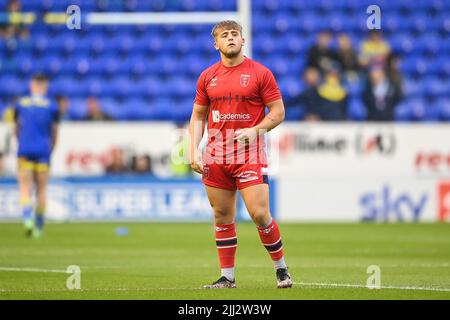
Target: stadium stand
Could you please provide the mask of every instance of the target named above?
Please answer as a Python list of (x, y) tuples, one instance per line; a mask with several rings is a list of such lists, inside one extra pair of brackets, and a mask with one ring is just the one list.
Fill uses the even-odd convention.
[[(32, 73), (43, 71), (52, 77), (51, 92), (53, 96), (61, 95), (69, 98), (68, 119), (80, 120), (86, 117), (88, 110), (86, 99), (96, 97), (104, 113), (117, 120), (166, 120), (183, 121), (189, 118), (195, 91), (195, 84), (201, 70), (218, 60), (210, 35), (211, 25), (111, 25), (95, 26), (83, 24), (81, 30), (68, 30), (65, 25), (36, 23), (18, 28), (4, 23), (1, 28), (0, 43), (0, 113), (26, 90), (26, 84)], [(394, 53), (400, 57), (399, 68), (403, 77), (404, 98), (395, 110), (395, 121), (450, 121), (450, 115), (450, 42), (448, 38), (450, 27), (450, 2), (445, 0), (415, 1), (413, 6), (409, 0), (390, 1), (356, 0), (331, 1), (327, 0), (301, 1), (261, 0), (252, 3), (253, 58), (271, 68), (278, 80), (282, 93), (287, 101), (295, 100), (306, 86), (301, 78), (306, 66), (306, 53), (314, 43), (318, 32), (326, 28), (336, 35), (344, 31), (349, 35), (356, 51), (368, 35), (366, 24), (368, 6), (375, 3), (382, 8), (382, 34)], [(146, 11), (236, 11), (235, 1), (205, 0), (164, 0), (152, 1), (100, 0), (44, 1), (20, 0), (20, 12), (34, 12), (41, 16), (47, 12), (64, 12), (69, 4), (78, 4), (83, 12)], [(349, 95), (348, 119), (356, 121), (364, 120), (367, 115), (362, 98), (364, 75), (355, 81), (343, 83)], [(302, 120), (305, 113), (302, 105), (290, 104), (286, 120)], [(9, 1), (0, 0), (0, 10), (6, 12)], [(331, 48), (337, 47), (335, 36)]]

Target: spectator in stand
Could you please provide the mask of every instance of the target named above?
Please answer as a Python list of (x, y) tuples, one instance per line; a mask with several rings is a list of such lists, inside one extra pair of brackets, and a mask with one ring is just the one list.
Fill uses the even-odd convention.
[(5, 44), (7, 50), (11, 51), (15, 50), (17, 46), (17, 42), (16, 35), (18, 34), (19, 30), (17, 26), (10, 24), (5, 26), (2, 33), (2, 37)]
[(328, 31), (321, 31), (318, 35), (316, 44), (309, 49), (307, 55), (307, 64), (309, 67), (313, 67), (319, 70), (323, 74), (332, 68), (333, 65), (336, 61), (336, 55), (332, 50), (330, 46), (332, 39), (332, 34)]
[(19, 13), (21, 10), (22, 5), (21, 4), (19, 0), (10, 0), (7, 5), (7, 12), (11, 14), (12, 13)]
[(0, 176), (3, 176), (4, 175), (6, 171), (5, 169), (4, 156), (2, 152), (0, 152)]
[(360, 64), (364, 67), (369, 68), (375, 65), (379, 65), (384, 66), (387, 58), (391, 50), (389, 44), (384, 40), (380, 31), (375, 29), (370, 31), (369, 36), (366, 40), (362, 43), (360, 53)]
[(112, 118), (110, 117), (102, 111), (99, 103), (97, 99), (93, 97), (89, 97), (87, 100), (87, 112), (88, 110), (87, 116), (82, 120), (101, 121), (108, 120), (112, 120)]
[(62, 95), (57, 95), (55, 98), (59, 113), (60, 120), (68, 120), (70, 119), (68, 115), (69, 101), (67, 97)]
[(399, 64), (400, 60), (398, 56), (391, 53), (387, 58), (386, 66), (385, 71), (388, 78), (399, 91), (401, 96), (403, 95), (403, 76), (399, 70)]
[(340, 75), (337, 69), (332, 69), (325, 74), (324, 81), (317, 89), (317, 102), (308, 104), (306, 110), (306, 115), (305, 119), (308, 121), (342, 121), (347, 119), (348, 98), (346, 90), (341, 84), (340, 79)]
[[(10, 22), (10, 23), (6, 25), (5, 38), (5, 40), (9, 40), (9, 44), (8, 48), (11, 49), (16, 49), (14, 48), (16, 47), (12, 48), (12, 45), (16, 45), (17, 38), (16, 40), (16, 38), (20, 36), (22, 39), (22, 30), (28, 30), (16, 22)], [(8, 14), (15, 15), (20, 15), (21, 13), (22, 6), (19, 0), (10, 0), (7, 5), (6, 9), (8, 13)], [(16, 19), (10, 17), (10, 21), (14, 21)]]
[(352, 46), (351, 38), (345, 33), (340, 33), (337, 39), (338, 45), (336, 54), (337, 60), (343, 73), (344, 78), (349, 81), (357, 80), (359, 68), (358, 58), (356, 53)]
[[(305, 71), (303, 75), (303, 80), (306, 86), (306, 87), (298, 96), (291, 100), (287, 101), (287, 108), (293, 108), (300, 107), (306, 110), (311, 110), (314, 106), (318, 104), (318, 97), (317, 88), (320, 82), (321, 77), (319, 72), (316, 68), (312, 67), (308, 67)], [(309, 121), (317, 120), (313, 114), (306, 115), (306, 120), (311, 120)]]
[(140, 154), (142, 155), (137, 155), (133, 156), (132, 161), (131, 169), (132, 173), (141, 174), (151, 174), (153, 173), (152, 169), (151, 160), (150, 156), (147, 154)]
[(307, 91), (309, 89), (316, 89), (319, 84), (321, 79), (319, 71), (316, 68), (310, 67), (306, 69), (304, 75), (304, 81), (307, 87)]
[(18, 44), (19, 44), (21, 49), (32, 49), (33, 45), (33, 41), (31, 39), (30, 35), (30, 31), (26, 28), (20, 28), (18, 31)]
[(118, 174), (127, 173), (128, 169), (125, 163), (125, 159), (123, 150), (120, 148), (113, 148), (111, 152), (111, 160), (107, 167), (106, 168), (106, 173), (111, 174)]
[(369, 79), (363, 94), (363, 99), (367, 109), (368, 114), (367, 119), (369, 121), (393, 121), (395, 108), (398, 103), (401, 99), (401, 92), (397, 87), (387, 76), (383, 68), (378, 66), (371, 69), (369, 75)]

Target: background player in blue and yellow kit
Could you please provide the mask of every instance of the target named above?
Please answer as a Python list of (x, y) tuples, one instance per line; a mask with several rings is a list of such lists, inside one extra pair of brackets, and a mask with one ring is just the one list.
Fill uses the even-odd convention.
[[(27, 236), (37, 236), (41, 235), (44, 224), (44, 216), (46, 205), (46, 196), (49, 177), (49, 169), (51, 153), (55, 145), (57, 135), (58, 111), (56, 104), (47, 97), (48, 85), (48, 80), (45, 75), (40, 74), (33, 76), (30, 85), (30, 95), (21, 98), (16, 105), (14, 112), (16, 127), (16, 133), (18, 141), (18, 179), (21, 207)], [(33, 206), (32, 199), (32, 193), (34, 185), (36, 188), (36, 205)], [(33, 207), (35, 215), (33, 220)]]

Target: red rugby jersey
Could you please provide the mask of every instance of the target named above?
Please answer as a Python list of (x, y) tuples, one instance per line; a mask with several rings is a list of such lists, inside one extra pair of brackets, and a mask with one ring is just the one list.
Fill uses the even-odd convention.
[(203, 71), (197, 82), (195, 103), (209, 108), (208, 119), (208, 142), (205, 154), (213, 156), (216, 162), (227, 157), (228, 164), (230, 156), (234, 154), (234, 159), (246, 149), (246, 162), (255, 160), (252, 156), (248, 157), (249, 150), (257, 148), (258, 152), (264, 149), (264, 139), (258, 139), (253, 146), (247, 147), (233, 141), (234, 133), (237, 129), (252, 127), (260, 123), (264, 119), (266, 104), (281, 99), (281, 94), (272, 72), (264, 66), (246, 57), (242, 63), (233, 67), (226, 67), (220, 61)]

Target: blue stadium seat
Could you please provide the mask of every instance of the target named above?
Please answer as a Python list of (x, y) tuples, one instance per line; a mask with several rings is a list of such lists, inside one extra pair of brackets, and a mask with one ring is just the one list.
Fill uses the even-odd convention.
[(303, 43), (300, 37), (296, 36), (298, 35), (286, 34), (288, 35), (283, 36), (280, 42), (280, 44), (282, 44), (279, 49), (280, 51), (284, 51), (289, 54), (300, 55), (305, 53), (306, 52), (306, 48)]
[(150, 4), (144, 1), (132, 0), (134, 1), (128, 1), (124, 2), (124, 11), (137, 12), (150, 11)]
[[(34, 73), (36, 69), (36, 65), (35, 61), (32, 56), (31, 56), (27, 53), (19, 53), (15, 55), (16, 60), (14, 70), (10, 70), (11, 73), (15, 73), (30, 74)], [(8, 61), (7, 59), (2, 59), (3, 64), (4, 63)], [(8, 73), (8, 70), (4, 70), (2, 71)], [(0, 70), (1, 72), (1, 67)]]
[(158, 96), (159, 94), (160, 81), (159, 78), (153, 75), (149, 75), (143, 79), (139, 83), (139, 87), (144, 97), (149, 98), (154, 98)]
[(168, 120), (171, 118), (169, 114), (170, 110), (176, 110), (171, 100), (172, 99), (166, 98), (168, 97), (164, 97), (162, 98), (158, 98), (154, 100), (145, 108), (144, 113), (149, 119), (162, 120)]
[(255, 35), (260, 34), (264, 32), (271, 32), (270, 26), (267, 22), (270, 20), (270, 16), (265, 15), (257, 13), (255, 13), (252, 17), (252, 24), (253, 32)]
[(317, 32), (324, 28), (329, 27), (328, 23), (321, 17), (318, 15), (309, 13), (305, 13), (300, 23), (300, 28), (302, 32)]
[(199, 77), (201, 73), (207, 65), (206, 63), (202, 61), (197, 57), (195, 55), (191, 55), (186, 59), (188, 66), (188, 72), (190, 76), (195, 77)]
[(409, 103), (407, 101), (403, 101), (397, 105), (394, 113), (394, 117), (395, 121), (400, 122), (407, 122), (412, 121), (413, 115), (412, 116), (412, 111), (409, 107)]
[(450, 121), (450, 97), (447, 96), (446, 98), (442, 98), (436, 101), (436, 107), (439, 111), (439, 115), (441, 120), (446, 121)]
[(296, 77), (294, 76), (278, 79), (278, 83), (284, 100), (289, 101), (297, 97), (301, 94), (304, 89), (304, 87), (303, 83), (299, 81), (299, 76)]
[(409, 100), (409, 107), (411, 111), (412, 119), (414, 121), (435, 121), (439, 120), (439, 109), (434, 105), (421, 98), (416, 98), (418, 99), (413, 99)]
[(178, 90), (174, 90), (171, 92), (173, 92), (171, 96), (175, 97), (179, 97), (183, 98), (187, 97), (191, 97), (192, 100), (195, 95), (195, 83), (192, 82), (189, 78), (185, 77), (180, 77), (176, 76), (178, 77), (171, 77), (172, 81), (169, 82), (168, 85), (171, 89), (175, 88)]
[(119, 114), (119, 116), (124, 117), (128, 120), (155, 120), (155, 115), (154, 111), (150, 108), (149, 104), (145, 99), (133, 97), (126, 100), (126, 102), (122, 105), (120, 110), (116, 110)]
[(424, 88), (423, 81), (414, 80), (408, 77), (404, 80), (403, 85), (403, 92), (406, 98), (407, 97), (415, 97), (422, 96), (424, 93)]
[(349, 107), (347, 113), (348, 118), (351, 120), (356, 121), (362, 121), (367, 119), (367, 110), (361, 99), (357, 98), (352, 98), (349, 103)]
[(87, 111), (87, 107), (86, 100), (82, 98), (70, 98), (69, 103), (69, 107), (67, 113), (68, 113), (68, 117), (73, 120), (81, 120), (86, 117), (88, 113)]
[(190, 99), (172, 100), (172, 104), (168, 111), (169, 113), (167, 118), (172, 119), (176, 122), (181, 123), (189, 121), (192, 111), (193, 104), (193, 100), (192, 98)]
[(271, 54), (275, 51), (276, 47), (274, 41), (266, 35), (258, 35), (254, 37), (254, 42), (253, 46), (255, 51), (260, 52), (263, 54), (267, 55)]
[(90, 76), (87, 81), (82, 81), (83, 84), (82, 89), (81, 95), (89, 96), (102, 97), (100, 96), (112, 97), (114, 94), (114, 89), (116, 89), (111, 86), (111, 84), (103, 80), (101, 77), (97, 76)]
[(448, 55), (444, 54), (443, 54), (438, 57), (435, 58), (435, 63), (438, 67), (439, 66), (438, 74), (444, 77), (450, 77), (450, 59), (448, 59)]
[(431, 77), (429, 78), (425, 78), (424, 82), (423, 80), (424, 93), (429, 96), (436, 97), (443, 96), (448, 93), (450, 92), (450, 82), (448, 79), (444, 80), (440, 79), (436, 77)]
[(129, 112), (127, 109), (127, 105), (122, 102), (117, 101), (119, 100), (113, 99), (108, 98), (106, 99), (101, 99), (100, 104), (102, 111), (113, 119), (118, 120), (129, 120)]
[(112, 88), (113, 94), (114, 97), (118, 97), (127, 98), (129, 94), (133, 89), (133, 83), (129, 81), (128, 77), (124, 76), (115, 76), (112, 80), (110, 84), (111, 88)]
[(426, 61), (416, 56), (409, 56), (404, 58), (403, 58), (400, 64), (400, 70), (405, 73), (408, 74), (418, 74), (422, 75), (426, 72), (427, 68), (427, 66)]
[(12, 75), (4, 75), (1, 77), (2, 83), (1, 81), (2, 85), (0, 87), (0, 92), (2, 96), (8, 97), (10, 98), (16, 96), (20, 96), (26, 94), (28, 88), (27, 87), (27, 83), (22, 81), (19, 77)]
[(21, 0), (21, 4), (23, 12), (24, 11), (34, 11), (41, 10), (42, 8), (42, 3), (37, 1), (29, 0)]
[(131, 75), (136, 76), (141, 76), (141, 77), (147, 74), (150, 70), (149, 63), (144, 55), (140, 54), (135, 54), (128, 57), (130, 61), (129, 65), (130, 69), (128, 70)]
[(391, 49), (395, 52), (400, 52), (404, 54), (410, 53), (410, 52), (414, 50), (415, 52), (424, 51), (424, 48), (420, 48), (419, 45), (420, 47), (421, 42), (418, 43), (414, 37), (409, 35), (410, 34), (403, 32), (401, 32), (391, 37), (390, 43)]
[(333, 31), (334, 32), (341, 32), (345, 29), (346, 30), (352, 27), (353, 27), (353, 23), (354, 19), (346, 19), (345, 15), (339, 11), (335, 11), (327, 15), (328, 25), (329, 23), (329, 29)]
[(304, 108), (301, 106), (290, 106), (292, 107), (287, 107), (285, 110), (285, 120), (290, 121), (296, 121), (303, 120), (305, 115)]
[(362, 81), (354, 80), (356, 81), (349, 82), (345, 84), (344, 85), (350, 97), (359, 97), (362, 95), (364, 88), (364, 84)]

